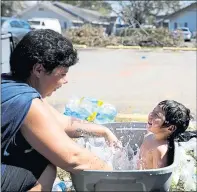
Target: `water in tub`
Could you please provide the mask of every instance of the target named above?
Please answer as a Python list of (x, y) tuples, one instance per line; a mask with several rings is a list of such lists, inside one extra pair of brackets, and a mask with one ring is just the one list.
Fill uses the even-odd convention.
[(131, 147), (129, 144), (131, 137), (130, 137), (126, 143), (121, 149), (119, 148), (109, 147), (106, 142), (104, 138), (80, 138), (78, 141), (79, 144), (85, 147), (94, 153), (108, 164), (112, 166), (114, 170), (126, 170), (137, 169), (137, 161), (139, 157), (139, 148), (136, 144), (136, 146), (134, 146), (135, 150), (131, 148)]

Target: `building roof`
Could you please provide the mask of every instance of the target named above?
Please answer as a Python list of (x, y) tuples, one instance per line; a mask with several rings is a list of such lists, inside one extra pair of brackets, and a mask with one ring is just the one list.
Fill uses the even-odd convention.
[(107, 20), (109, 19), (109, 16), (104, 16), (98, 12), (96, 11), (91, 10), (77, 7), (76, 6), (72, 6), (72, 5), (60, 2), (54, 2), (53, 5), (58, 6), (56, 7), (60, 8), (65, 11), (79, 18), (85, 22), (94, 23), (103, 24), (101, 23), (109, 24)]
[(72, 21), (73, 22), (80, 23), (84, 23), (81, 19), (76, 17), (69, 13), (55, 6), (50, 2), (40, 2), (42, 3), (37, 3), (37, 4), (26, 9), (17, 15), (18, 16), (20, 17), (27, 12), (30, 11), (36, 7), (39, 7), (37, 8), (41, 7), (46, 8), (56, 13), (57, 14), (61, 15), (61, 16), (66, 18)]
[(157, 21), (159, 22), (163, 20), (168, 20), (173, 17), (182, 12), (185, 11), (189, 10), (191, 8), (196, 7), (197, 10), (197, 2), (193, 2), (195, 3), (191, 3), (190, 5), (185, 6), (181, 9), (170, 14), (163, 17), (161, 20), (161, 18)]
[(109, 24), (108, 19), (111, 17), (109, 16), (104, 16), (98, 12), (96, 11), (91, 10), (77, 7), (72, 5), (59, 2), (48, 2), (44, 1), (46, 2), (39, 2), (36, 4), (26, 9), (18, 14), (17, 15), (17, 16), (22, 17), (22, 15), (30, 11), (36, 7), (42, 7), (52, 11), (70, 20), (74, 23), (83, 23), (85, 22), (99, 24)]

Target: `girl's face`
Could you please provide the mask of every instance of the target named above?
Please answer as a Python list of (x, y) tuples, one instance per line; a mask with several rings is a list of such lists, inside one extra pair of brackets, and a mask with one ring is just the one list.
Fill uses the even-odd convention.
[(150, 114), (149, 113), (147, 127), (148, 131), (155, 133), (155, 134), (160, 133), (166, 130), (164, 129), (166, 128), (162, 127), (162, 126), (165, 121), (165, 116), (164, 112), (163, 112), (161, 107), (157, 105)]

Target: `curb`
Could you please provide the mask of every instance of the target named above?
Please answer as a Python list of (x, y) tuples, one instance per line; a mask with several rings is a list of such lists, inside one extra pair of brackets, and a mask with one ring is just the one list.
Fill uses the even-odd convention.
[(74, 44), (72, 45), (76, 48), (87, 48), (87, 45), (84, 45)]
[[(155, 49), (153, 50), (157, 49), (164, 50), (184, 51), (197, 51), (197, 48), (195, 47), (196, 48), (192, 47), (194, 48), (184, 47), (149, 47), (133, 46), (126, 46), (121, 45), (117, 46), (107, 46), (102, 48), (113, 49), (139, 49), (137, 50), (142, 49), (142, 50), (145, 49)], [(86, 48), (89, 46), (85, 45), (75, 44), (73, 46), (76, 48)], [(96, 46), (95, 48), (97, 48)]]
[(161, 49), (166, 50), (176, 50), (189, 51), (196, 51), (197, 49), (197, 48), (192, 48), (184, 47), (180, 48), (182, 47), (164, 47)]
[(106, 48), (117, 49), (117, 48), (120, 49), (141, 49), (141, 47), (139, 46), (126, 46), (121, 45), (117, 46), (106, 46)]
[(145, 49), (156, 50), (156, 49), (159, 50), (157, 49), (164, 50), (172, 50), (187, 51), (197, 51), (197, 48), (181, 47), (149, 47), (133, 46), (106, 46), (106, 48), (117, 49), (143, 49), (141, 50)]
[(126, 120), (127, 121), (134, 121), (147, 122), (148, 118), (148, 115), (146, 114), (147, 115), (143, 114), (126, 114), (118, 113), (116, 117), (116, 121), (120, 121), (121, 122)]

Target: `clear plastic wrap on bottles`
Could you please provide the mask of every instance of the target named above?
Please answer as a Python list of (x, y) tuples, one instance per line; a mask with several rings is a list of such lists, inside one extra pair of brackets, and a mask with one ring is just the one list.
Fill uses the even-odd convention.
[(75, 97), (70, 100), (66, 106), (64, 114), (68, 116), (70, 116), (75, 117), (80, 119), (85, 120), (99, 124), (110, 123), (114, 121), (117, 114), (116, 108), (110, 104), (106, 103), (105, 103), (102, 101), (94, 98), (88, 97), (79, 98)]
[(110, 123), (113, 122), (117, 114), (117, 112), (115, 108), (115, 107), (110, 104), (103, 104), (102, 106), (98, 108), (97, 115), (95, 119), (95, 123), (102, 124), (106, 123)]
[(195, 168), (196, 170), (195, 164), (195, 160), (192, 156), (187, 154), (189, 150), (190, 151), (196, 151), (196, 142), (194, 146), (194, 142), (196, 141), (195, 137), (187, 142), (180, 142), (179, 145), (180, 158), (181, 157), (179, 164), (173, 172), (172, 182), (172, 186), (176, 188), (176, 186), (178, 186), (180, 182), (182, 183), (183, 187), (186, 191), (196, 191), (197, 182), (196, 181), (196, 175)]

